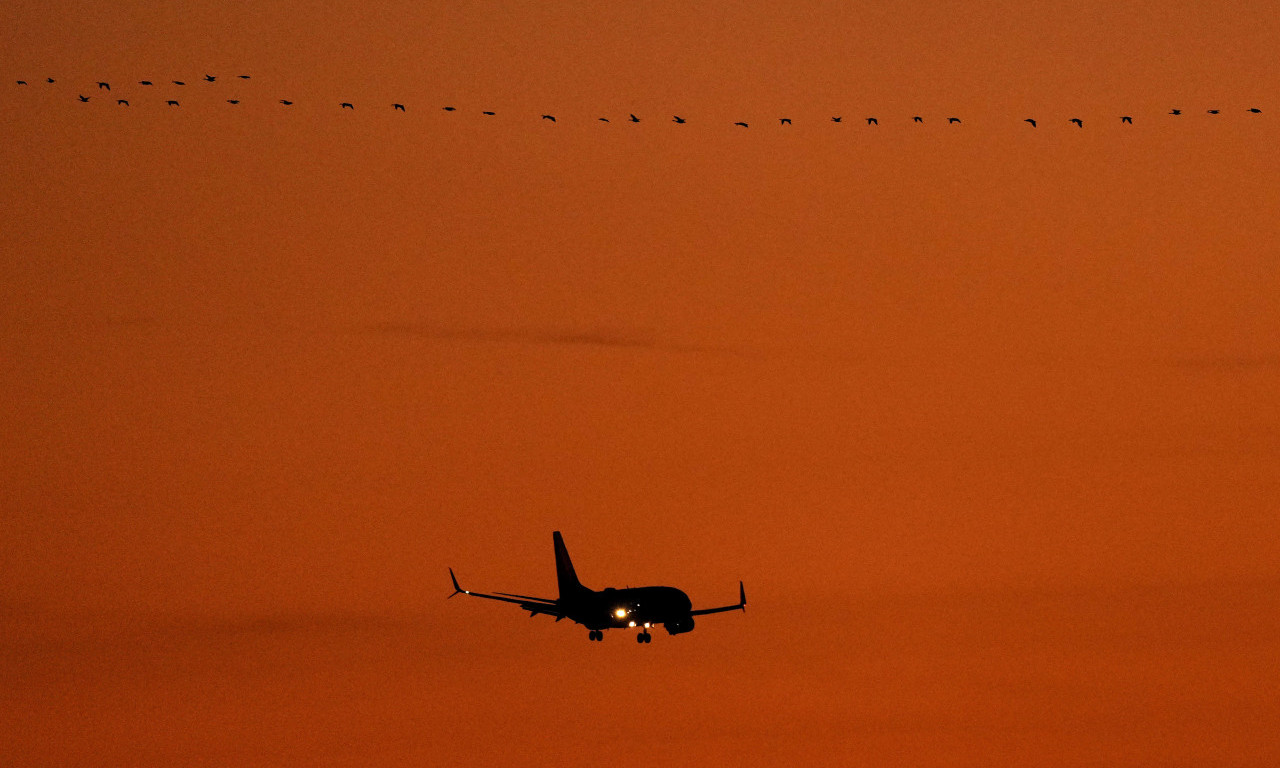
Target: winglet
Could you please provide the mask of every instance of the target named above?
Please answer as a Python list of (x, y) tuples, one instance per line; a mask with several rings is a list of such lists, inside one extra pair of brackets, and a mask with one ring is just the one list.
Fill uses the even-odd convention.
[(740, 602), (739, 607), (744, 613), (746, 604), (745, 591), (742, 580), (740, 583)]
[(466, 594), (466, 590), (464, 590), (460, 587), (454, 574), (451, 568), (449, 568), (449, 572), (453, 587), (454, 587), (454, 592), (449, 595), (449, 598), (461, 593)]

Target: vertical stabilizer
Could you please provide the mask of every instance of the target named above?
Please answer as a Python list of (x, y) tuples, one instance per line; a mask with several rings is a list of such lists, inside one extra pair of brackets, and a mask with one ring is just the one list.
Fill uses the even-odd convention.
[(554, 531), (553, 537), (556, 565), (559, 599), (564, 600), (587, 590), (583, 586), (579, 581), (561, 535), (559, 531)]

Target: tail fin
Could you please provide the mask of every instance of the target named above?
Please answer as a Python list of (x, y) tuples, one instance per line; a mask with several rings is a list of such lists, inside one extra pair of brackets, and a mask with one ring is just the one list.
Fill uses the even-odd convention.
[(586, 589), (579, 581), (561, 535), (559, 531), (554, 531), (553, 536), (559, 597), (562, 600), (575, 594), (582, 592)]

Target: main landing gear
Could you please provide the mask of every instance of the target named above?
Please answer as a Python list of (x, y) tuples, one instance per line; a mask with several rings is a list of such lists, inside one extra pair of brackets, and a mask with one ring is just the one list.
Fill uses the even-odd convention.
[(589, 641), (603, 641), (603, 630), (589, 630)]
[(638, 643), (644, 644), (651, 643), (652, 635), (646, 631), (638, 634), (636, 638)]

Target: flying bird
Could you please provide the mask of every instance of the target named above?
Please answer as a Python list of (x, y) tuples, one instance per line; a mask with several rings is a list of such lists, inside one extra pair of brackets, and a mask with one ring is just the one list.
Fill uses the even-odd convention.
[(293, 103), (292, 101), (288, 100), (280, 99), (279, 103), (286, 106), (292, 105)]
[(116, 101), (117, 105), (129, 106), (129, 102), (125, 99), (117, 99)]
[(445, 106), (447, 107), (443, 107), (443, 111), (450, 111), (448, 112), (456, 111), (456, 108), (452, 106)]
[(97, 85), (98, 89), (104, 89), (110, 91), (110, 87), (109, 83), (105, 82), (98, 82)]
[(16, 81), (18, 85), (27, 85), (27, 82), (24, 80), (18, 80)]
[(629, 121), (635, 123), (641, 122), (639, 118), (633, 113), (629, 113)]
[(1261, 113), (1261, 110), (1258, 108), (1250, 108), (1246, 111), (1256, 114)]
[(168, 100), (167, 99), (166, 104), (170, 106), (179, 106), (179, 102), (175, 100)]
[(175, 80), (171, 82), (176, 85), (182, 86), (186, 85), (184, 81), (179, 81)]
[(961, 120), (956, 117), (948, 117), (948, 124), (960, 124)]
[(1133, 120), (1131, 116), (1121, 116), (1122, 123), (1132, 124)]
[(1176, 116), (1182, 114), (1181, 110), (1176, 108), (1171, 110), (1168, 114)]
[(789, 118), (781, 118), (780, 121), (780, 125), (791, 125), (793, 121)]
[(1208, 115), (1209, 114), (1215, 114), (1215, 115), (1220, 113), (1220, 109), (1211, 109), (1207, 110)]
[(1037, 126), (1036, 120), (1035, 120), (1031, 118), (1024, 119), (1024, 121), (1030, 124), (1033, 128)]
[(203, 79), (207, 82), (215, 82), (216, 80), (216, 76), (214, 76), (206, 74)]
[(610, 121), (609, 119), (604, 117), (602, 117), (598, 118), (598, 121), (609, 123)]
[(547, 114), (543, 114), (540, 118), (544, 120), (548, 120), (552, 122), (556, 122), (556, 118), (552, 115)]
[(483, 111), (482, 113), (483, 115), (492, 116), (496, 115), (496, 112), (492, 111)]
[(350, 109), (354, 110), (353, 104), (348, 102), (344, 102), (340, 104), (340, 108)]
[(680, 124), (685, 124), (686, 120), (679, 116), (673, 116), (673, 122)]
[(1077, 118), (1073, 118), (1068, 121), (1075, 124), (1082, 129), (1083, 125), (1082, 119)]
[(834, 116), (830, 118), (833, 123), (838, 123), (842, 122), (842, 117), (838, 116)]
[(878, 125), (878, 120), (874, 117), (867, 117), (866, 121), (868, 125)]
[(50, 77), (46, 78), (46, 83), (52, 84), (56, 82), (54, 78)]
[(229, 99), (228, 98), (227, 103), (234, 105), (238, 105), (241, 101), (234, 99)]
[(91, 99), (88, 97), (83, 95), (79, 95), (78, 98), (80, 102), (87, 102)]
[(739, 121), (734, 123), (735, 126), (740, 126), (745, 128), (749, 127), (748, 123)]
[(250, 79), (250, 75), (246, 74), (242, 74), (238, 76), (241, 79)]
[(919, 116), (913, 116), (912, 120), (916, 123), (921, 123), (923, 122), (923, 118)]
[(152, 81), (148, 80), (142, 80), (144, 81), (139, 81), (139, 84), (145, 86), (150, 86), (153, 84)]
[(406, 111), (404, 105), (399, 103), (395, 103), (391, 106), (393, 106), (393, 110), (403, 111), (402, 112)]

